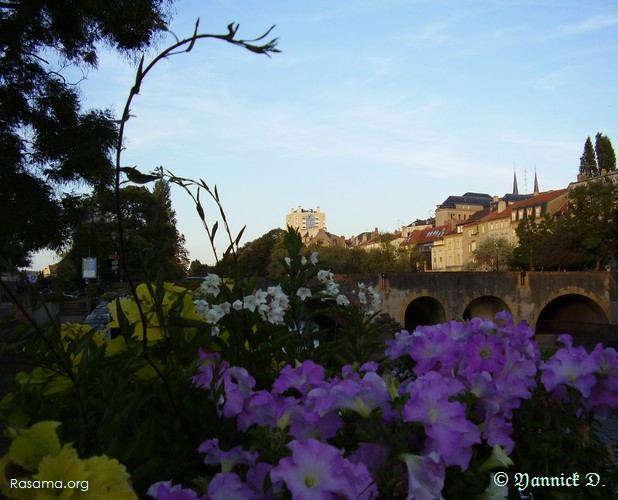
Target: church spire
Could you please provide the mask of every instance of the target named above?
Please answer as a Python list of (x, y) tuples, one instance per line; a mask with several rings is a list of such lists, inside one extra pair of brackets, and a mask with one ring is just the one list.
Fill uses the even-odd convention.
[(534, 185), (534, 194), (538, 194), (540, 192), (538, 182), (536, 170), (535, 168)]
[(512, 195), (513, 194), (518, 195), (519, 193), (517, 181), (516, 171), (514, 170), (513, 189)]

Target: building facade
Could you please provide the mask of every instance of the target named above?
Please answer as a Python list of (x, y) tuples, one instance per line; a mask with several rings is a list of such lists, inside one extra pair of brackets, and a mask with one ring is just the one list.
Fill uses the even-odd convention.
[(320, 210), (319, 206), (315, 209), (304, 209), (300, 206), (296, 209), (292, 209), (286, 216), (286, 227), (291, 227), (296, 229), (300, 232), (303, 233), (309, 230), (326, 230), (326, 214)]

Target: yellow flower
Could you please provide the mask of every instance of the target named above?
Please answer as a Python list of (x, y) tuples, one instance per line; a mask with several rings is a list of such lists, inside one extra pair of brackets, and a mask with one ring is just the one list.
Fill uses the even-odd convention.
[[(163, 287), (164, 291), (160, 304), (163, 314), (167, 314), (181, 296), (183, 296), (180, 311), (180, 317), (184, 319), (199, 320), (204, 320), (196, 311), (193, 302), (193, 293), (184, 288), (166, 282)], [(164, 330), (161, 326), (154, 298), (145, 284), (140, 284), (136, 289), (136, 294), (138, 298), (146, 319), (148, 341), (156, 342), (164, 337)], [(119, 308), (123, 311), (129, 324), (136, 326), (134, 335), (139, 338), (143, 337), (143, 328), (137, 304), (133, 298), (119, 298), (112, 302), (109, 307), (113, 320), (105, 326), (109, 328), (119, 328)], [(195, 332), (194, 328), (185, 328), (185, 334), (191, 337)], [(156, 293), (156, 287), (152, 287), (152, 291)]]
[(18, 431), (19, 435), (13, 440), (9, 449), (10, 460), (20, 466), (31, 472), (36, 470), (43, 457), (47, 455), (55, 455), (60, 449), (60, 442), (56, 433), (56, 429), (60, 424), (60, 422), (44, 421), (35, 424), (26, 430)]
[[(86, 484), (84, 481), (88, 481), (90, 473), (86, 468), (85, 463), (79, 459), (77, 453), (70, 444), (66, 444), (55, 456), (48, 455), (43, 458), (40, 463), (38, 472), (33, 476), (34, 480), (45, 481), (52, 481), (58, 484)], [(86, 498), (81, 488), (72, 487), (74, 488), (49, 488), (36, 490), (35, 499), (38, 500), (80, 498), (78, 497)]]
[(119, 463), (116, 459), (110, 459), (106, 456), (97, 456), (89, 458), (85, 462), (86, 470), (90, 472), (87, 498), (95, 500), (106, 500), (110, 499), (121, 500), (133, 500), (137, 498), (129, 482), (130, 476), (123, 465)]

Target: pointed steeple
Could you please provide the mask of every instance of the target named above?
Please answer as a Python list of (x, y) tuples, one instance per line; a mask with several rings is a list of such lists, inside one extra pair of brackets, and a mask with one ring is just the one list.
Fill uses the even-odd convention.
[(513, 189), (512, 195), (513, 194), (517, 195), (519, 194), (517, 180), (516, 171), (514, 170)]
[(540, 192), (538, 182), (536, 170), (535, 168), (534, 185), (534, 194), (538, 194)]

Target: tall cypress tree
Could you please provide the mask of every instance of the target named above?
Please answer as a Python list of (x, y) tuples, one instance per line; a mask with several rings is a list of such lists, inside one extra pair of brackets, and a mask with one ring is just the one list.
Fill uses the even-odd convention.
[(608, 172), (616, 170), (616, 156), (611, 141), (605, 134), (597, 133), (596, 137), (595, 148), (599, 173)]
[(593, 177), (599, 175), (599, 171), (596, 159), (595, 154), (590, 136), (589, 135), (585, 142), (583, 154), (580, 158), (580, 165), (579, 172), (588, 178)]

